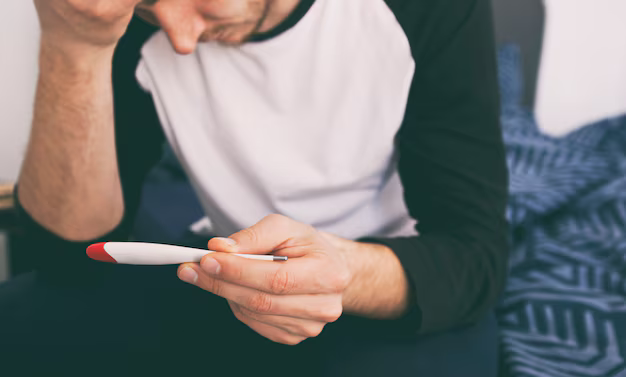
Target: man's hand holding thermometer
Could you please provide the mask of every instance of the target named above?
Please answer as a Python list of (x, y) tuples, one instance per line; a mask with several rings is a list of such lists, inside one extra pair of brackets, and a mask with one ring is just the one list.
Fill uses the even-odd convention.
[[(179, 279), (227, 299), (235, 317), (261, 335), (275, 342), (293, 345), (320, 334), (326, 324), (335, 321), (345, 312), (376, 318), (391, 318), (401, 316), (408, 308), (409, 286), (403, 268), (391, 250), (382, 245), (366, 244), (342, 239), (280, 215), (270, 215), (251, 227), (225, 238), (215, 238), (209, 241), (208, 249), (213, 251), (181, 248), (177, 249), (164, 245), (126, 244), (125, 249), (116, 243), (98, 244), (90, 247), (89, 255), (95, 259), (117, 263), (152, 264), (182, 263), (178, 270)], [(154, 254), (149, 256), (151, 246)], [(130, 248), (137, 248), (133, 253)]]

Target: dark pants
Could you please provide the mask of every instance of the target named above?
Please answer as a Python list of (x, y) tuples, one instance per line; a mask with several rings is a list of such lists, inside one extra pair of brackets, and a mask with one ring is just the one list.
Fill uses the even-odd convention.
[(497, 345), (496, 322), (492, 315), (475, 326), (412, 340), (368, 334), (366, 328), (355, 333), (348, 316), (328, 325), (320, 337), (308, 340), (295, 347), (276, 344), (261, 337), (235, 319), (225, 301), (177, 279), (174, 267), (144, 267), (116, 266), (115, 275), (106, 283), (93, 288), (80, 288), (50, 284), (34, 274), (24, 275), (0, 286), (0, 375), (9, 377), (33, 375), (42, 376), (180, 376), (184, 375), (223, 376), (251, 375), (258, 376), (356, 376), (495, 377), (497, 373)]

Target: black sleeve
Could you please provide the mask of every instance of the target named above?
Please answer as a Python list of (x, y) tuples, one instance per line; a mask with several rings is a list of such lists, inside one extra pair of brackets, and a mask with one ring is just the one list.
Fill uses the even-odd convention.
[(387, 0), (408, 35), (416, 62), (416, 73), (403, 126), (397, 135), (398, 167), (404, 189), (405, 201), (412, 217), (418, 220), (418, 237), (373, 240), (391, 247), (400, 259), (411, 281), (416, 307), (413, 314), (421, 333), (438, 331), (475, 322), (494, 305), (503, 288), (507, 268), (508, 236), (505, 215), (508, 182), (504, 150), (499, 121), (499, 101), (491, 9), (489, 0)]
[(89, 242), (71, 242), (50, 231), (34, 220), (24, 209), (15, 190), (15, 200), (18, 217), (18, 226), (23, 232), (24, 238), (23, 252), (31, 253), (33, 262), (40, 276), (53, 282), (88, 285), (95, 282), (113, 271), (114, 266), (92, 261), (86, 256), (86, 247), (92, 243), (104, 241), (123, 241), (128, 240), (139, 204), (141, 188), (148, 172), (160, 159), (164, 137), (150, 95), (141, 90), (135, 78), (135, 71), (140, 58), (140, 48), (154, 30), (138, 19), (134, 19), (127, 32), (118, 45), (113, 59), (113, 83), (117, 156), (125, 204), (125, 212), (122, 222), (111, 232)]

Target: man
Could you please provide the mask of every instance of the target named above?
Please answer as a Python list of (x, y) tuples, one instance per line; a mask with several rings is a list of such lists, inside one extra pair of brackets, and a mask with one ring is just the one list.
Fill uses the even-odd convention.
[[(31, 139), (19, 181), (17, 199), (33, 250), (41, 250), (38, 283), (69, 290), (81, 287), (111, 306), (123, 306), (109, 296), (141, 286), (143, 295), (157, 294), (161, 309), (150, 310), (165, 335), (156, 342), (167, 348), (174, 343), (225, 358), (284, 353), (297, 360), (295, 373), (318, 371), (327, 375), (494, 375), (495, 367), (460, 361), (482, 342), (476, 334), (463, 351), (453, 349), (469, 339), (451, 330), (483, 321), (499, 295), (505, 277), (507, 248), (505, 219), (506, 177), (503, 147), (498, 124), (498, 103), (490, 8), (487, 0), (442, 1), (414, 0), (35, 0), (42, 25), (40, 73)], [(178, 268), (178, 278), (202, 290), (171, 288), (157, 278), (123, 279), (123, 267), (104, 267), (85, 260), (85, 246), (101, 240), (127, 240), (146, 172), (158, 161), (163, 140), (167, 139), (186, 171), (218, 236), (208, 242), (208, 248), (221, 252)], [(107, 317), (96, 322), (124, 323), (125, 335), (141, 342), (137, 308), (126, 310), (128, 318)], [(236, 319), (258, 334), (219, 332), (218, 326), (241, 330), (218, 313), (215, 297), (224, 298)], [(228, 254), (233, 252), (288, 255), (286, 264), (251, 261)], [(342, 356), (328, 352), (332, 345), (356, 339), (343, 331), (353, 325), (368, 346), (345, 345)], [(187, 313), (159, 315), (170, 304)], [(133, 18), (134, 13), (161, 29), (157, 30)], [(245, 343), (262, 344), (267, 350), (245, 348)], [(90, 329), (94, 343), (106, 335)], [(277, 344), (300, 345), (287, 351)], [(304, 364), (317, 359), (315, 368)], [(260, 337), (273, 343), (256, 343)]]

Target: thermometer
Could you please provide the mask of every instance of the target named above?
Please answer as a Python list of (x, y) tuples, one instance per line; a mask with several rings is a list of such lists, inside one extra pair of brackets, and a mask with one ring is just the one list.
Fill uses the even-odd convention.
[[(128, 242), (107, 242), (94, 244), (87, 248), (87, 255), (92, 259), (103, 262), (120, 264), (143, 265), (164, 265), (188, 263), (199, 263), (204, 256), (215, 252), (215, 251), (160, 244)], [(233, 254), (243, 258), (268, 261), (287, 261), (288, 257), (282, 256), (265, 255)]]

